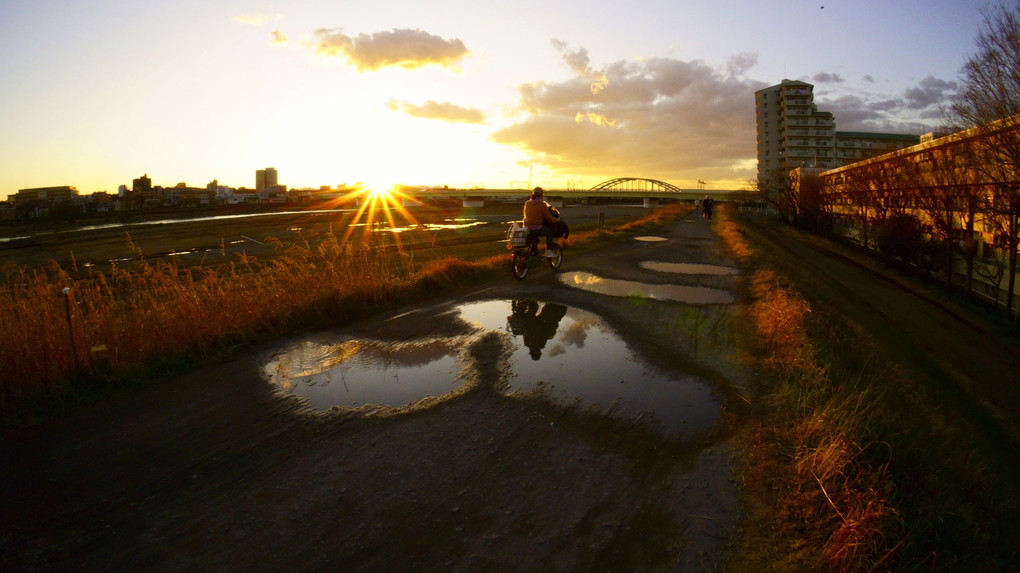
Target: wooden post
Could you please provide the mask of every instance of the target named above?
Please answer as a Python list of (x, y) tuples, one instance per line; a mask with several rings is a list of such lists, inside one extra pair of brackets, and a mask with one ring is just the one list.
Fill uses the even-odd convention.
[(73, 328), (71, 306), (70, 287), (65, 287), (62, 292), (64, 296), (67, 321), (68, 325), (72, 355), (76, 373), (80, 372), (81, 368), (79, 362)]

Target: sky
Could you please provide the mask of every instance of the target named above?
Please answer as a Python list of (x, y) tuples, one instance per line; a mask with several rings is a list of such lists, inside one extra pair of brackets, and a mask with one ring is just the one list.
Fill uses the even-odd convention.
[(754, 92), (788, 78), (813, 83), (818, 109), (834, 113), (837, 130), (924, 134), (941, 123), (941, 110), (955, 91), (963, 64), (972, 55), (986, 0), (456, 0), (89, 0), (3, 0), (0, 4), (0, 199), (23, 188), (71, 185), (83, 193), (112, 191), (147, 173), (154, 185), (203, 187), (213, 180), (230, 187), (254, 187), (256, 169), (277, 168), (280, 183), (295, 188), (362, 183), (501, 188), (589, 188), (616, 176), (658, 179), (684, 188), (741, 189), (756, 175)]

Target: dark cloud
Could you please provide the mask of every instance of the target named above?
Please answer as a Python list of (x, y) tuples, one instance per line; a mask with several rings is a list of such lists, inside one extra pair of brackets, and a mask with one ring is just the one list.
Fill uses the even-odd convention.
[[(576, 64), (584, 63), (584, 73), (562, 82), (535, 82), (520, 86), (517, 110), (523, 117), (514, 124), (494, 132), (492, 140), (524, 149), (550, 168), (563, 173), (647, 177), (665, 179), (684, 177), (747, 179), (754, 171), (734, 173), (735, 165), (755, 157), (754, 91), (767, 85), (762, 82), (736, 79), (733, 72), (746, 70), (758, 60), (751, 54), (739, 56), (728, 65), (728, 75), (701, 62), (659, 58), (615, 62), (599, 70), (592, 70), (583, 49), (570, 52)], [(565, 44), (553, 44), (567, 54)]]
[(955, 92), (957, 86), (956, 82), (941, 80), (929, 75), (922, 80), (917, 87), (907, 89), (904, 95), (908, 108), (916, 110), (922, 110), (939, 105), (946, 99), (947, 93)]
[(371, 34), (360, 34), (356, 37), (347, 36), (339, 30), (319, 29), (315, 32), (319, 40), (314, 46), (318, 54), (340, 57), (361, 71), (372, 71), (387, 67), (414, 69), (433, 64), (448, 68), (456, 69), (462, 59), (470, 53), (460, 39), (447, 40), (420, 30), (399, 29)]
[(483, 123), (485, 119), (484, 115), (479, 109), (458, 106), (448, 102), (436, 102), (430, 99), (421, 105), (415, 105), (405, 101), (390, 100), (386, 106), (395, 111), (401, 111), (411, 116), (419, 118), (438, 120), (455, 123)]
[(842, 77), (837, 74), (823, 73), (819, 73), (812, 76), (813, 82), (818, 84), (837, 83), (842, 83), (845, 81)]
[(944, 104), (952, 95), (957, 87), (955, 82), (937, 79), (931, 75), (921, 80), (916, 87), (907, 88), (900, 97), (870, 94), (846, 96), (833, 99), (817, 98), (819, 108), (833, 113), (836, 119), (837, 129), (841, 131), (866, 131), (912, 133), (936, 127), (944, 117)]

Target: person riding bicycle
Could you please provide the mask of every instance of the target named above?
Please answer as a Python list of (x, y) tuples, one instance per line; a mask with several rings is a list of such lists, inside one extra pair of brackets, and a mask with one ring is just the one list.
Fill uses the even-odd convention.
[[(547, 256), (554, 256), (549, 250), (550, 246), (558, 246), (551, 240), (555, 232), (553, 228), (559, 217), (559, 213), (544, 200), (544, 190), (540, 187), (535, 187), (529, 199), (525, 202), (523, 211), (524, 217), (523, 225), (529, 230), (529, 236), (546, 237)], [(532, 248), (533, 254), (537, 254), (537, 242)]]

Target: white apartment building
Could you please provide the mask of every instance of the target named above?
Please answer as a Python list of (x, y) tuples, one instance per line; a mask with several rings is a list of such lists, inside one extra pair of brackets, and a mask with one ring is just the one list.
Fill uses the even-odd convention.
[(763, 183), (779, 172), (785, 172), (798, 167), (836, 168), (835, 155), (835, 120), (831, 113), (818, 111), (813, 101), (813, 85), (800, 81), (784, 79), (781, 83), (755, 92), (758, 172), (758, 180)]

